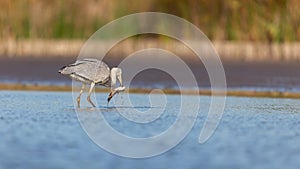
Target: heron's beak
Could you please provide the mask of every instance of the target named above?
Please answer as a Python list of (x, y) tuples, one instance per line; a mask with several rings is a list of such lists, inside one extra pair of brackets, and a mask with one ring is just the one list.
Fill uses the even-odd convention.
[(110, 92), (109, 97), (107, 99), (108, 103), (109, 103), (113, 96), (115, 92)]
[(109, 102), (115, 94), (125, 91), (125, 87), (119, 87), (115, 89), (111, 92), (110, 93), (107, 100), (108, 102), (109, 104)]

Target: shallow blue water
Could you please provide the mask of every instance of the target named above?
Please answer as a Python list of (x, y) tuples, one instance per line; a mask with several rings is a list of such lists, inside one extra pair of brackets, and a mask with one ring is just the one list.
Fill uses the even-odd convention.
[[(224, 114), (219, 126), (213, 136), (205, 144), (198, 144), (199, 133), (204, 122), (210, 101), (210, 96), (201, 96), (200, 112), (195, 125), (186, 138), (178, 145), (166, 153), (151, 158), (141, 159), (132, 159), (116, 156), (98, 147), (85, 133), (79, 123), (73, 106), (72, 93), (67, 92), (0, 91), (0, 156), (0, 168), (124, 168), (128, 169), (137, 168), (241, 168), (299, 168), (300, 164), (300, 100), (290, 99), (251, 98), (233, 97), (228, 97)], [(105, 101), (107, 94), (96, 93), (99, 109), (104, 111), (105, 116), (114, 128), (126, 134), (138, 137), (153, 135), (165, 130), (176, 118), (174, 111), (178, 106), (179, 95), (166, 95), (173, 102), (169, 102), (166, 111), (152, 125), (143, 127), (143, 134), (140, 135), (138, 126), (124, 120), (114, 111), (113, 106), (107, 108)], [(142, 111), (161, 107), (150, 107), (148, 101), (148, 96), (143, 94), (131, 94), (131, 98), (136, 108)], [(122, 105), (123, 110), (130, 112), (131, 106)], [(122, 100), (122, 94), (113, 99)], [(93, 109), (82, 108), (82, 110), (93, 111)], [(198, 96), (187, 96), (192, 99)]]

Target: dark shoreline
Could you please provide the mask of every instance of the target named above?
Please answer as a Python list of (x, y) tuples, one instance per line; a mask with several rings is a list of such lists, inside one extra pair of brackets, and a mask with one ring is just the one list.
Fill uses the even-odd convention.
[[(293, 91), (297, 92), (300, 91), (300, 64), (296, 62), (278, 62), (274, 63), (260, 62), (233, 62), (223, 61), (223, 64), (226, 76), (228, 88), (254, 90), (267, 89), (271, 91), (276, 91), (280, 92)], [(73, 57), (65, 57), (61, 58), (57, 57), (49, 58), (34, 58), (30, 57), (18, 58), (14, 58), (0, 57), (0, 83), (24, 84), (49, 85), (70, 85), (72, 81), (68, 78), (57, 73), (62, 66), (70, 64), (77, 59)], [(176, 89), (176, 82), (168, 74), (155, 70), (147, 70), (136, 76), (130, 84), (131, 87), (138, 88), (167, 88)], [(192, 62), (188, 60), (184, 60), (196, 76), (197, 83), (199, 88), (209, 88), (210, 84), (208, 76), (204, 65), (200, 62)], [(121, 60), (114, 57), (111, 59), (105, 59), (109, 66), (117, 66)]]

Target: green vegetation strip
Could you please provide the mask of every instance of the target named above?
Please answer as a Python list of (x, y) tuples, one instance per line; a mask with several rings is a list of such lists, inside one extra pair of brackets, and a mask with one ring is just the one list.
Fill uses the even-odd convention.
[[(232, 1), (212, 0), (146, 0), (138, 1), (134, 0), (120, 1), (113, 0), (109, 1), (100, 0), (86, 1), (50, 0), (39, 1), (31, 0), (2, 0), (0, 3), (0, 38), (6, 39), (7, 38), (28, 39), (32, 38), (65, 39), (86, 39), (103, 25), (120, 17), (137, 12), (154, 11), (172, 14), (183, 18), (193, 23), (203, 31), (210, 39), (217, 40), (249, 40), (254, 41), (277, 42), (296, 41), (300, 40), (300, 31), (299, 27), (300, 19), (299, 0), (236, 0)], [(120, 32), (129, 29), (133, 30), (138, 29), (138, 24), (129, 24), (119, 29)], [(188, 35), (187, 29), (182, 28), (182, 35)], [(162, 25), (156, 25), (157, 29), (165, 28), (162, 22)], [(116, 35), (108, 35), (112, 37)]]
[[(281, 98), (295, 98), (299, 99), (300, 97), (300, 92), (291, 92), (269, 91), (253, 91), (247, 90), (249, 91), (241, 90), (228, 90), (226, 94), (228, 96), (250, 97), (260, 97)], [(72, 86), (68, 86), (46, 85), (39, 85), (19, 84), (0, 84), (0, 91), (7, 90), (14, 90), (35, 91), (72, 91)], [(172, 89), (162, 89), (162, 91), (166, 94), (176, 94), (197, 95), (211, 95), (211, 91), (209, 90), (200, 90), (199, 92), (194, 90), (185, 90), (181, 91)], [(152, 89), (131, 88), (125, 92), (136, 93), (148, 93), (152, 92)], [(98, 88), (97, 87), (96, 92), (109, 92), (109, 89), (105, 88)], [(224, 95), (224, 93), (220, 91), (215, 93), (217, 95)], [(79, 91), (79, 86), (78, 89)], [(155, 89), (154, 92), (155, 94)]]

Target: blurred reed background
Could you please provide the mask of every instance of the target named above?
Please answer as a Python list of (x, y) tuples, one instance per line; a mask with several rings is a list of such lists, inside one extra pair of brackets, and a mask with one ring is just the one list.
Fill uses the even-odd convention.
[[(233, 0), (229, 1), (215, 0), (115, 0), (0, 0), (0, 83), (31, 84), (67, 84), (70, 80), (61, 76), (56, 73), (61, 66), (74, 62), (86, 40), (96, 31), (104, 25), (120, 17), (137, 12), (162, 12), (176, 15), (190, 21), (202, 30), (213, 43), (222, 60), (225, 69), (228, 86), (232, 88), (251, 90), (279, 91), (280, 96), (282, 91), (299, 91), (300, 77), (298, 64), (300, 60), (300, 0)], [(116, 66), (123, 58), (140, 49), (158, 47), (178, 54), (185, 61), (190, 61), (194, 72), (202, 76), (197, 79), (200, 87), (206, 87), (207, 77), (202, 75), (205, 74), (205, 68), (191, 50), (178, 41), (158, 35), (149, 34), (130, 38), (119, 43), (109, 53), (112, 59), (106, 62), (111, 66)], [(104, 39), (98, 46), (102, 47), (108, 44)], [(160, 81), (168, 87), (168, 82), (162, 77)], [(143, 78), (142, 83), (147, 82), (147, 78)], [(190, 58), (197, 58), (197, 63)], [(136, 28), (133, 23), (130, 28)]]
[[(216, 0), (145, 0), (141, 1), (133, 0), (89, 0), (85, 1), (73, 0), (2, 0), (0, 3), (0, 55), (5, 56), (36, 55), (57, 55), (62, 56), (69, 55), (76, 56), (86, 39), (102, 26), (111, 21), (122, 16), (138, 12), (154, 11), (173, 14), (188, 20), (200, 28), (214, 43), (218, 51), (222, 57), (246, 60), (260, 60), (273, 58), (273, 60), (300, 60), (300, 45), (298, 42), (300, 39), (300, 12), (299, 8), (300, 4), (300, 0), (234, 0), (230, 1)], [(151, 42), (146, 41), (143, 43), (153, 43), (153, 39), (159, 41), (159, 37), (155, 36), (151, 38)], [(57, 50), (49, 51), (49, 45), (53, 49)], [(127, 43), (129, 45), (134, 46), (133, 44)]]
[(244, 0), (234, 0), (230, 1), (216, 0), (145, 0), (141, 1), (133, 0), (128, 0), (124, 1), (118, 0), (89, 0), (85, 1), (71, 0), (2, 0), (0, 3), (0, 21), (1, 39), (5, 39), (11, 37), (18, 39), (31, 38), (64, 39), (86, 39), (99, 28), (110, 21), (122, 16), (137, 12), (152, 11), (166, 12), (184, 18), (198, 26), (210, 39), (215, 40), (269, 41), (276, 42), (287, 42), (300, 40), (300, 1), (296, 0), (254, 0), (250, 1)]

